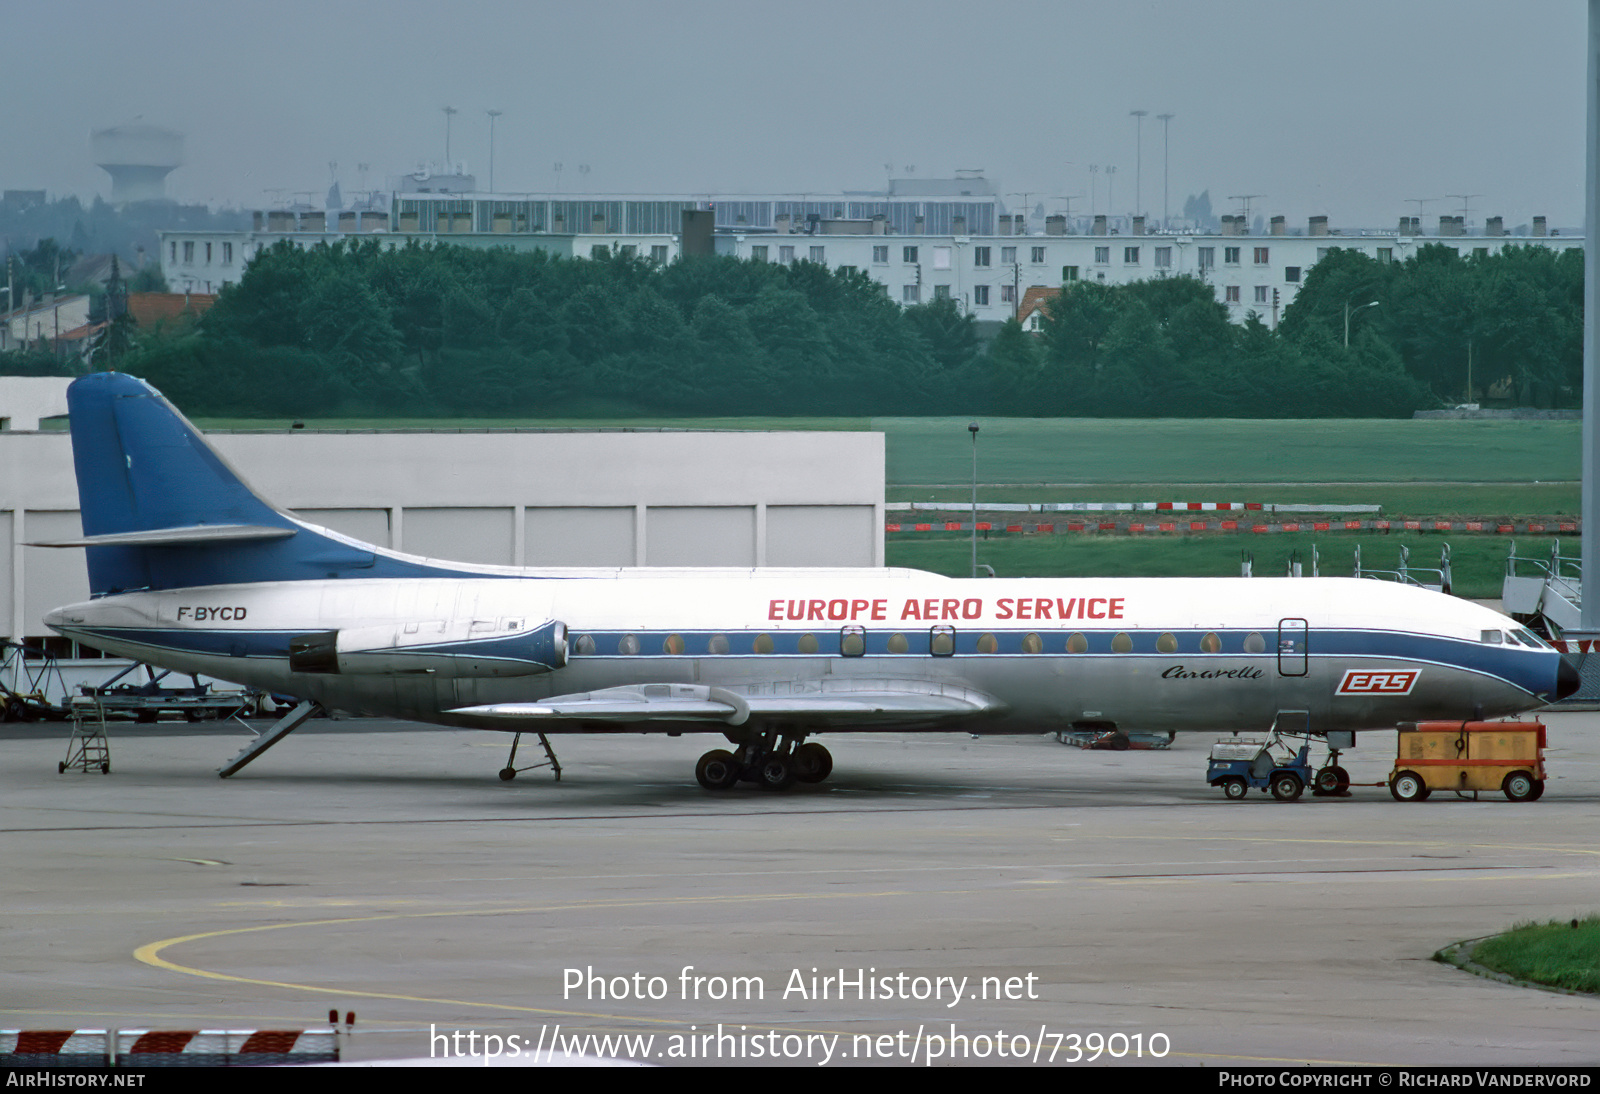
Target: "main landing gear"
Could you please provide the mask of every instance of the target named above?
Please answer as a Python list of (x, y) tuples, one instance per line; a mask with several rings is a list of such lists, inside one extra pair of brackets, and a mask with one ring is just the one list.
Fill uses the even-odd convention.
[(833, 763), (829, 750), (817, 743), (804, 743), (803, 736), (791, 738), (780, 734), (764, 732), (737, 743), (735, 750), (717, 749), (705, 753), (696, 764), (696, 778), (706, 790), (727, 790), (741, 781), (751, 782), (764, 789), (785, 790), (797, 783), (820, 783), (831, 774)]

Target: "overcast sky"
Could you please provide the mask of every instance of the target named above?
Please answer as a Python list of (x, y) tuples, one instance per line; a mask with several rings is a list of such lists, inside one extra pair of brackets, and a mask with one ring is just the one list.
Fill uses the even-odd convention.
[[(3, 0), (0, 26), (9, 103), (0, 112), (0, 186), (90, 196), (109, 193), (109, 178), (90, 161), (88, 131), (138, 118), (185, 133), (188, 161), (168, 178), (170, 196), (254, 208), (294, 192), (324, 193), (334, 173), (346, 191), (373, 185), (445, 155), (445, 105), (455, 106), (450, 152), (488, 185), (489, 108), (504, 111), (496, 124), (495, 181), (498, 190), (633, 193), (834, 192), (882, 187), (889, 173), (943, 178), (962, 168), (982, 168), (1004, 193), (1076, 212), (1133, 211), (1136, 183), (1146, 213), (1162, 215), (1162, 113), (1170, 113), (1170, 207), (1177, 216), (1186, 195), (1209, 188), (1216, 213), (1234, 210), (1230, 195), (1255, 194), (1251, 215), (1282, 213), (1295, 225), (1323, 213), (1336, 225), (1384, 226), (1420, 209), (1427, 223), (1466, 207), (1472, 222), (1503, 214), (1509, 227), (1543, 213), (1555, 227), (1582, 223), (1585, 7), (1581, 0), (1341, 0), (1008, 0), (1004, 3), (874, 0), (448, 0), (227, 0)], [(1139, 170), (1134, 109), (1147, 110)]]

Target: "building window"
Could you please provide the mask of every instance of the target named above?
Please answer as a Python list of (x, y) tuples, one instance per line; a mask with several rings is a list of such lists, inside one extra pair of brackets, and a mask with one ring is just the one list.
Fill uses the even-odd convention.
[(624, 258), (634, 258), (637, 254), (637, 244), (625, 244), (621, 246), (621, 253)]
[(211, 264), (213, 256), (213, 246), (211, 242), (207, 242), (205, 245), (205, 261), (207, 265)]
[(1125, 265), (1135, 265), (1139, 264), (1140, 258), (1140, 248), (1135, 246), (1124, 247), (1124, 261)]
[(233, 260), (233, 244), (230, 242), (223, 242), (222, 247), (223, 262), (230, 265)]
[(1199, 247), (1197, 250), (1197, 261), (1199, 269), (1203, 271), (1213, 268), (1215, 264), (1215, 247)]
[(751, 246), (751, 260), (758, 262), (768, 262), (768, 246), (764, 245)]
[(1388, 263), (1393, 261), (1393, 248), (1377, 248), (1376, 254), (1379, 262)]
[(1097, 265), (1108, 265), (1110, 260), (1110, 250), (1109, 246), (1097, 246), (1094, 250), (1094, 260)]
[(177, 250), (178, 246), (177, 242), (174, 241), (170, 243), (170, 262), (176, 265), (177, 259)]
[(1062, 266), (1062, 278), (1063, 282), (1069, 282), (1079, 280), (1079, 267), (1074, 265)]
[(1241, 247), (1224, 247), (1224, 263), (1228, 265), (1239, 265), (1241, 260)]
[(1015, 286), (1011, 284), (1002, 284), (1000, 287), (1000, 301), (1004, 304), (1014, 304), (1016, 300)]
[(1240, 287), (1236, 285), (1225, 286), (1225, 302), (1231, 304), (1236, 304), (1240, 302)]
[(903, 302), (909, 304), (914, 304), (918, 303), (920, 298), (919, 289), (920, 287), (916, 285), (904, 285), (902, 292)]
[(903, 248), (903, 262), (907, 264), (914, 264), (918, 262), (918, 247), (914, 246), (907, 246)]
[(1269, 247), (1255, 247), (1253, 250), (1253, 260), (1255, 265), (1265, 265), (1269, 264)]
[(651, 257), (652, 261), (658, 264), (665, 265), (668, 260), (668, 247), (665, 245), (652, 245), (651, 252)]
[(1286, 267), (1284, 280), (1289, 283), (1298, 283), (1301, 279), (1301, 267)]
[(601, 259), (606, 257), (609, 252), (609, 248), (604, 244), (596, 244), (591, 246), (591, 259)]
[(795, 260), (795, 247), (792, 245), (780, 245), (779, 250), (779, 262), (783, 264), (792, 264)]
[(1017, 261), (1017, 248), (1014, 246), (1001, 247), (1001, 261), (1003, 265), (1015, 264)]
[(950, 286), (946, 284), (934, 285), (934, 300), (947, 300), (951, 298)]
[(809, 258), (811, 262), (821, 264), (825, 263), (825, 248), (822, 246), (811, 246), (809, 249)]
[(974, 304), (980, 306), (986, 306), (990, 303), (989, 296), (989, 286), (983, 285), (973, 287), (974, 297)]
[(874, 264), (887, 264), (889, 260), (889, 249), (888, 245), (875, 245), (873, 248), (872, 260)]
[(991, 264), (991, 248), (987, 246), (979, 246), (973, 248), (974, 266), (978, 268), (988, 268)]
[(1268, 287), (1263, 285), (1258, 285), (1254, 287), (1254, 298), (1256, 303), (1264, 304), (1269, 303)]
[(1156, 247), (1154, 250), (1154, 263), (1157, 268), (1170, 268), (1172, 264), (1172, 247)]
[(1043, 265), (1046, 260), (1046, 248), (1043, 246), (1035, 246), (1031, 248), (1031, 262), (1036, 265)]
[(185, 264), (190, 265), (194, 264), (194, 244), (191, 240), (183, 243), (183, 258)]

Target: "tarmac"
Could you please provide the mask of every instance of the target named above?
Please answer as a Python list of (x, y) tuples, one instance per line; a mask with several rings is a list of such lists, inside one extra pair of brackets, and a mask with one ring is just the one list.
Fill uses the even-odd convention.
[[(355, 1012), (343, 1058), (356, 1061), (482, 1054), (501, 1062), (562, 1062), (568, 1051), (661, 1063), (1174, 1065), (1224, 1067), (1502, 1065), (1595, 1065), (1600, 1059), (1600, 1000), (1495, 982), (1432, 960), (1436, 950), (1522, 923), (1587, 915), (1600, 907), (1600, 713), (1549, 713), (1548, 791), (1538, 803), (1437, 793), (1426, 803), (1397, 803), (1383, 786), (1355, 785), (1349, 797), (1230, 801), (1203, 781), (1210, 735), (1182, 735), (1169, 751), (1090, 752), (1043, 739), (871, 733), (826, 735), (836, 766), (828, 782), (787, 792), (701, 790), (692, 767), (715, 737), (554, 737), (564, 777), (534, 770), (502, 783), (508, 736), (361, 719), (312, 723), (228, 781), (214, 774), (242, 745), (241, 727), (113, 726), (110, 773), (59, 772), (66, 726), (0, 728), (0, 844), (6, 869), (0, 1026), (8, 1028), (306, 1028)], [(1342, 758), (1355, 783), (1380, 783), (1392, 767), (1394, 734), (1372, 733)]]

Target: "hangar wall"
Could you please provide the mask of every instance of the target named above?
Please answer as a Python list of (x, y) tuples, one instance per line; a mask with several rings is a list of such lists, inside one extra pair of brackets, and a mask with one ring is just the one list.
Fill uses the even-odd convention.
[[(883, 434), (858, 432), (727, 432), (659, 430), (561, 430), (338, 432), (276, 430), (209, 434), (219, 451), (267, 498), (313, 522), (379, 545), (436, 558), (484, 563), (538, 566), (883, 566), (885, 453)], [(26, 543), (81, 535), (69, 437), (61, 432), (2, 432), (0, 436), (0, 637), (43, 637), (44, 612), (88, 597), (82, 550), (26, 547)]]

